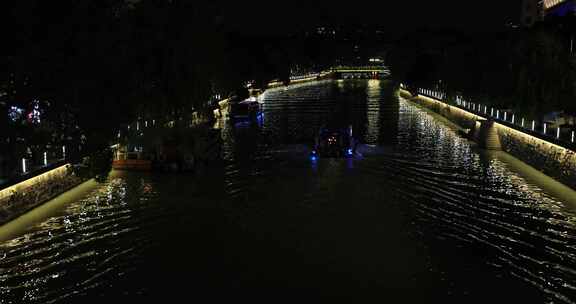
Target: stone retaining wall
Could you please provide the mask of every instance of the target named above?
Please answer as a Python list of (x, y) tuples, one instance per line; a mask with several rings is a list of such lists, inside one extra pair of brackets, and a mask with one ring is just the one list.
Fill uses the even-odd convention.
[(63, 193), (85, 181), (85, 179), (79, 177), (74, 173), (70, 164), (66, 164), (49, 171), (33, 177), (11, 186), (0, 190), (0, 225), (5, 223), (23, 214), (33, 208)]
[[(497, 129), (499, 138), (504, 151), (510, 154), (535, 168), (547, 175), (552, 177), (572, 188), (576, 190), (576, 153), (570, 150), (496, 122), (493, 124)], [(400, 90), (400, 96), (417, 103), (445, 117), (454, 123), (465, 129), (470, 129), (475, 125), (477, 120), (483, 120), (484, 118), (459, 108), (455, 107), (434, 99), (423, 96), (419, 96), (415, 98), (407, 91)]]

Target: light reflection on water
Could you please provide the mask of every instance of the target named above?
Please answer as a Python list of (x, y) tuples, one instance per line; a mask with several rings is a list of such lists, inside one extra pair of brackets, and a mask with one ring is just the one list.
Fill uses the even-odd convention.
[[(234, 127), (226, 123), (223, 131), (225, 165), (208, 177), (117, 174), (91, 192), (63, 207), (22, 235), (0, 245), (0, 303), (74, 302), (97, 295), (102, 299), (119, 295), (134, 297), (149, 294), (174, 272), (182, 271), (193, 281), (205, 282), (203, 286), (248, 290), (288, 290), (315, 287), (322, 296), (326, 290), (354, 293), (391, 287), (417, 289), (428, 285), (437, 289), (423, 294), (436, 296), (440, 300), (453, 299), (474, 302), (521, 299), (525, 302), (558, 302), (573, 303), (576, 296), (576, 206), (574, 192), (557, 184), (505, 154), (481, 151), (431, 114), (403, 100), (395, 99), (384, 81), (326, 81), (270, 91), (263, 96), (265, 119), (262, 126)], [(312, 165), (306, 157), (282, 157), (276, 152), (288, 147), (309, 145), (319, 127), (331, 120), (353, 125), (356, 134), (363, 142), (382, 146), (385, 154), (352, 161), (322, 159)], [(156, 279), (152, 271), (160, 271), (164, 276)], [(404, 291), (409, 300), (411, 292)]]

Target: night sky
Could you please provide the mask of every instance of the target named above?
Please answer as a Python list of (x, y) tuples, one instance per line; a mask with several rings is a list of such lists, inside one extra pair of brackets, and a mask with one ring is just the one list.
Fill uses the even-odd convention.
[(237, 2), (224, 7), (227, 23), (236, 30), (258, 33), (290, 32), (295, 29), (323, 25), (334, 25), (351, 26), (363, 24), (381, 26), (390, 33), (397, 33), (420, 28), (451, 28), (469, 31), (481, 31), (501, 28), (509, 21), (518, 23), (521, 0), (493, 1), (448, 1), (359, 1), (349, 2), (329, 1), (317, 2), (284, 2), (284, 4), (251, 4), (244, 2)]
[[(227, 30), (251, 34), (263, 34), (290, 33), (316, 26), (326, 25), (355, 26), (363, 24), (381, 26), (391, 34), (397, 34), (419, 28), (454, 28), (469, 31), (481, 31), (500, 28), (510, 21), (518, 23), (521, 0), (489, 1), (382, 1), (306, 1), (292, 2), (235, 1), (222, 3), (191, 1), (197, 7), (208, 5), (220, 12), (220, 18)], [(8, 1), (8, 9), (3, 9), (4, 13), (9, 12), (7, 19), (11, 25), (16, 26), (16, 34), (18, 26), (41, 26), (45, 23), (52, 23), (67, 17), (66, 1), (48, 4), (35, 0), (22, 0), (18, 1)], [(127, 2), (138, 2), (142, 0), (123, 0)], [(10, 30), (10, 34), (14, 35), (14, 31)]]

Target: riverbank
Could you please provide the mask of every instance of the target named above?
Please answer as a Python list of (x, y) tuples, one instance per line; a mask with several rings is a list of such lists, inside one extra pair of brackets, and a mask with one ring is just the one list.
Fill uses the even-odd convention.
[(0, 190), (0, 225), (4, 224), (16, 218), (42, 204), (62, 194), (86, 181), (87, 179), (79, 177), (74, 171), (71, 164), (67, 163), (19, 182), (10, 186)]
[[(502, 150), (517, 158), (547, 175), (561, 182), (571, 188), (576, 190), (576, 153), (568, 149), (542, 139), (512, 128), (494, 121), (494, 126), (497, 132), (500, 142), (502, 146)], [(421, 105), (441, 115), (456, 124), (465, 129), (471, 129), (480, 120), (485, 120), (485, 118), (457, 107), (445, 103), (439, 100), (420, 95), (416, 97), (406, 90), (400, 89), (399, 96)]]
[[(292, 80), (287, 84), (281, 81), (272, 81), (268, 83), (265, 89), (258, 93), (255, 97), (257, 97), (263, 94), (268, 90), (282, 88), (282, 87), (286, 88), (297, 84), (301, 84), (330, 79), (335, 75), (331, 72), (322, 72), (317, 75), (293, 80)], [(216, 119), (223, 118), (227, 117), (229, 113), (229, 104), (232, 99), (228, 98), (222, 100), (218, 102), (218, 109), (214, 111), (214, 116)], [(215, 124), (215, 128), (220, 128), (220, 123), (218, 120)]]

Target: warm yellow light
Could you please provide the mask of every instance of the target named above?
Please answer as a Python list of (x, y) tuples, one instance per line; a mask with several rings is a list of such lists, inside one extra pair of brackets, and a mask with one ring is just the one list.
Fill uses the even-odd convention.
[(567, 0), (545, 0), (543, 1), (544, 7), (544, 9), (549, 9), (557, 5), (566, 1)]
[[(55, 175), (64, 175), (67, 171), (71, 164), (66, 164), (51, 170), (44, 173), (28, 179), (17, 184), (11, 186), (4, 189), (0, 190), (0, 201), (1, 201), (10, 196), (11, 196), (13, 191), (20, 192), (25, 191), (26, 189)], [(25, 159), (23, 159), (23, 164), (25, 164)]]

